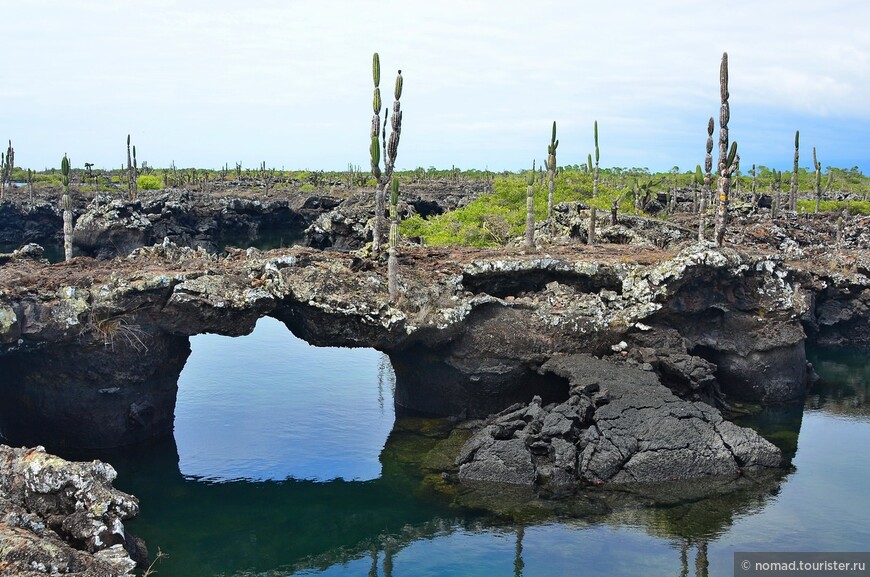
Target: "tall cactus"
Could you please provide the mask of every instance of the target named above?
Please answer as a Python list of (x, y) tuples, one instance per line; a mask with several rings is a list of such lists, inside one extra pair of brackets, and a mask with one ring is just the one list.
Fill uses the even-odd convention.
[(773, 196), (771, 204), (771, 220), (777, 217), (780, 207), (781, 200), (780, 199), (780, 195), (782, 183), (782, 171), (773, 170), (773, 178), (771, 184), (771, 192)]
[(397, 255), (399, 236), (398, 226), (399, 224), (398, 205), (399, 191), (399, 179), (396, 175), (392, 180), (389, 212), (391, 221), (389, 235), (388, 262), (388, 286), (390, 301), (395, 303), (398, 297), (398, 272)]
[(795, 147), (791, 185), (789, 200), (789, 210), (793, 212), (797, 211), (798, 182), (799, 144), (799, 131), (796, 131), (794, 141)]
[(556, 138), (556, 121), (554, 121), (552, 127), (551, 141), (548, 147), (547, 167), (548, 189), (548, 195), (547, 218), (552, 228), (552, 216), (554, 197), (554, 182), (556, 170), (556, 152), (559, 142)]
[(14, 155), (15, 157), (15, 152), (10, 140), (9, 140), (6, 158), (7, 164), (6, 184), (11, 190), (12, 184), (12, 175), (14, 168), (15, 164)]
[(820, 209), (820, 204), (822, 195), (821, 178), (821, 163), (817, 159), (815, 146), (813, 149), (813, 164), (815, 175), (814, 189), (816, 202), (815, 203), (815, 213), (817, 214)]
[(534, 239), (535, 231), (534, 202), (535, 165), (534, 159), (531, 170), (527, 176), (526, 180), (527, 184), (526, 213), (525, 247), (530, 250), (535, 249), (535, 243)]
[(597, 209), (593, 202), (597, 197), (599, 178), (599, 161), (600, 157), (597, 119), (594, 123), (594, 166), (591, 167), (592, 171), (593, 187), (592, 191), (593, 203), (590, 208), (590, 217), (587, 241), (589, 245), (595, 245)]
[(0, 174), (0, 199), (4, 198), (7, 187), (11, 189), (12, 181), (12, 173), (14, 169), (14, 148), (12, 147), (11, 140), (9, 140), (7, 151), (5, 155), (0, 154), (0, 158), (2, 158), (2, 174)]
[(138, 166), (137, 162), (136, 149), (135, 144), (132, 148), (133, 158), (133, 168), (131, 177), (132, 179), (131, 183), (132, 187), (132, 200), (136, 200), (138, 196)]
[(749, 173), (751, 177), (750, 187), (751, 197), (751, 204), (754, 210), (756, 206), (757, 200), (757, 174), (756, 165), (753, 163)]
[(731, 178), (736, 169), (737, 142), (732, 142), (729, 150), (729, 141), (728, 124), (730, 117), (728, 82), (728, 58), (727, 53), (723, 53), (720, 68), (720, 124), (718, 170), (719, 174), (718, 183), (718, 194), (719, 200), (717, 208), (717, 216), (715, 226), (715, 237), (718, 247), (723, 245), (727, 219), (727, 213), (731, 183)]
[(30, 202), (31, 208), (34, 204), (34, 174), (32, 170), (28, 168), (27, 175), (27, 181), (29, 193)]
[[(392, 177), (401, 133), (402, 115), (400, 101), (403, 85), (403, 78), (400, 69), (395, 80), (393, 111), (391, 122), (391, 132), (388, 141), (386, 135), (386, 125), (389, 114), (385, 111), (383, 124), (381, 124), (380, 113), (382, 104), (379, 86), (380, 82), (380, 63), (378, 53), (374, 53), (372, 70), (374, 87), (373, 100), (373, 115), (370, 133), (370, 149), (371, 171), (377, 182), (377, 189), (375, 203), (375, 220), (373, 234), (373, 250), (377, 252), (380, 248), (385, 208), (385, 196)], [(381, 154), (383, 153), (384, 171), (380, 170)]]
[(132, 156), (131, 153), (131, 137), (129, 133), (127, 136), (127, 167), (128, 193), (131, 200), (136, 200), (138, 195), (138, 181), (136, 154), (136, 150), (135, 146), (132, 146)]
[(72, 246), (73, 235), (72, 212), (72, 205), (70, 191), (70, 161), (65, 153), (61, 164), (61, 168), (63, 191), (62, 199), (63, 221), (64, 249), (65, 259), (67, 261), (71, 260), (73, 255)]

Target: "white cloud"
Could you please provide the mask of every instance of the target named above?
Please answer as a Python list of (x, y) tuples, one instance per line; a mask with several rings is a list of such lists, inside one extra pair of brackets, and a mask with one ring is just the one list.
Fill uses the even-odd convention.
[[(223, 0), (131, 1), (35, 0), (16, 3), (4, 11), (14, 24), (3, 35), (16, 54), (6, 70), (15, 82), (0, 83), (0, 105), (16, 112), (1, 136), (27, 142), (34, 158), (56, 158), (57, 133), (76, 141), (99, 161), (113, 165), (116, 145), (128, 132), (147, 136), (155, 164), (168, 163), (176, 149), (194, 153), (185, 164), (218, 165), (228, 157), (250, 154), (249, 164), (263, 158), (335, 168), (364, 160), (372, 80), (368, 68), (372, 51), (381, 52), (385, 97), (397, 68), (404, 69), (405, 140), (399, 157), (417, 165), (440, 164), (455, 156), (468, 160), (462, 164), (517, 167), (546, 140), (549, 124), (555, 118), (563, 128), (561, 150), (586, 157), (594, 118), (609, 129), (611, 151), (656, 149), (654, 157), (667, 157), (663, 144), (690, 132), (718, 110), (718, 64), (723, 50), (730, 55), (732, 109), (759, 107), (794, 116), (796, 124), (824, 116), (870, 121), (864, 95), (870, 91), (870, 36), (865, 31), (870, 5), (852, 0), (782, 2), (735, 0), (726, 5), (695, 1), (579, 3), (550, 0), (534, 3), (505, 0), (423, 2), (320, 0), (230, 2)], [(419, 144), (432, 158), (420, 159), (409, 147)], [(487, 153), (494, 139), (503, 161)], [(160, 126), (172, 138), (161, 139)]]

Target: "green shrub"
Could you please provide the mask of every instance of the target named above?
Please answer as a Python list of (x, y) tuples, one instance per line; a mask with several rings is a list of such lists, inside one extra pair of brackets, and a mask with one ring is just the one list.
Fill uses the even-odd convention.
[(158, 190), (162, 189), (162, 179), (156, 175), (150, 174), (144, 174), (137, 177), (137, 185), (140, 190)]
[[(400, 223), (400, 232), (404, 237), (420, 239), (427, 245), (434, 246), (458, 245), (463, 246), (486, 247), (504, 245), (512, 239), (523, 235), (526, 221), (526, 197), (527, 185), (523, 174), (510, 174), (505, 176), (497, 176), (493, 182), (493, 192), (482, 196), (462, 208), (428, 219), (416, 215)], [(554, 203), (578, 201), (589, 203), (591, 199), (591, 177), (579, 171), (565, 170), (555, 180)], [(535, 183), (535, 222), (543, 222), (546, 218), (548, 193), (546, 187)], [(609, 210), (613, 199), (618, 197), (622, 192), (600, 183), (595, 206)], [(627, 197), (622, 199), (621, 210), (631, 210), (631, 199)]]
[(312, 192), (316, 190), (316, 188), (313, 184), (309, 183), (307, 183), (300, 186), (299, 189), (300, 192)]
[[(851, 215), (870, 215), (870, 201), (821, 201), (820, 206), (820, 212), (839, 212), (848, 207)], [(815, 200), (798, 200), (798, 213), (815, 213)]]

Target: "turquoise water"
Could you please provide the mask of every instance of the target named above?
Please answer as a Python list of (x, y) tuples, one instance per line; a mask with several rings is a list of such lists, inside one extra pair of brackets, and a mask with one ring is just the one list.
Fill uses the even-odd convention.
[(262, 319), (251, 336), (234, 339), (205, 334), (192, 339), (192, 353), (180, 379), (174, 439), (110, 459), (120, 473), (115, 485), (141, 498), (142, 515), (127, 528), (145, 539), (154, 555), (158, 548), (168, 555), (155, 565), (160, 577), (232, 575), (423, 576), (731, 575), (734, 551), (870, 551), (870, 501), (866, 482), (870, 477), (870, 419), (863, 404), (870, 381), (870, 361), (859, 351), (814, 351), (813, 359), (824, 381), (803, 407), (774, 408), (755, 418), (753, 423), (792, 454), (792, 469), (781, 477), (757, 480), (741, 490), (707, 497), (692, 495), (692, 487), (674, 487), (675, 498), (662, 488), (651, 495), (606, 494), (599, 491), (558, 506), (559, 513), (506, 516), (453, 506), (449, 500), (427, 491), (411, 462), (414, 451), (432, 444), (394, 420), (392, 371), (382, 354), (372, 350), (314, 348), (293, 337), (278, 321)]

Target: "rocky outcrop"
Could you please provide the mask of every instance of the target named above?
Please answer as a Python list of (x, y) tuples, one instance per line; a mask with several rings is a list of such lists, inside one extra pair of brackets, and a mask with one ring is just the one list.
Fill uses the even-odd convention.
[[(648, 248), (656, 247), (663, 248), (677, 245), (696, 238), (696, 231), (665, 221), (628, 214), (617, 213), (615, 221), (610, 211), (598, 210), (596, 224), (597, 228), (596, 237), (599, 242), (630, 245)], [(541, 222), (536, 227), (536, 238), (545, 243), (556, 242), (568, 238), (587, 242), (590, 217), (590, 210), (588, 205), (578, 202), (572, 203), (559, 203), (554, 206), (552, 222)]]
[(77, 218), (73, 238), (73, 244), (80, 252), (104, 259), (128, 254), (137, 248), (154, 242), (153, 227), (152, 223), (142, 212), (142, 207), (140, 202), (130, 203), (121, 199), (98, 199), (91, 204), (86, 212)]
[(488, 419), (462, 448), (457, 459), (459, 480), (495, 482), (531, 486), (551, 492), (576, 489), (580, 484), (658, 482), (720, 476), (735, 476), (746, 470), (779, 467), (781, 459), (780, 450), (753, 431), (739, 427), (723, 419), (719, 412), (706, 403), (682, 400), (661, 384), (655, 374), (626, 364), (579, 354), (555, 356), (540, 368), (568, 379), (570, 390), (567, 401), (543, 405), (539, 396), (527, 405), (515, 405)]
[(77, 252), (103, 259), (127, 255), (135, 249), (168, 239), (178, 245), (204, 249), (214, 252), (226, 245), (251, 243), (265, 235), (280, 234), (287, 245), (291, 244), (301, 236), (301, 232), (313, 218), (328, 207), (334, 206), (339, 201), (322, 196), (306, 196), (264, 200), (242, 197), (213, 197), (180, 190), (167, 190), (143, 195), (136, 202), (105, 195), (98, 195), (75, 221), (74, 244)]
[(85, 577), (130, 575), (138, 561), (146, 563), (144, 545), (125, 531), (123, 522), (137, 516), (139, 507), (137, 499), (113, 488), (111, 484), (117, 474), (111, 466), (100, 462), (69, 462), (47, 453), (40, 447), (29, 449), (15, 449), (0, 444), (0, 574), (17, 577), (64, 574)]
[[(548, 255), (448, 249), (404, 249), (400, 265), (401, 299), (388, 302), (385, 263), (369, 256), (295, 248), (269, 252), (233, 250), (224, 258), (165, 242), (104, 265), (84, 259), (49, 267), (25, 259), (12, 261), (0, 268), (0, 369), (17, 375), (0, 387), (6, 410), (24, 416), (35, 398), (58, 410), (51, 419), (66, 424), (91, 414), (90, 442), (114, 446), (150, 438), (166, 430), (174, 400), (172, 374), (184, 363), (187, 336), (208, 332), (235, 336), (250, 332), (259, 317), (267, 314), (283, 321), (296, 335), (316, 345), (371, 346), (389, 353), (397, 375), (396, 406), (412, 412), (481, 418), (538, 394), (545, 405), (569, 398), (567, 380), (539, 368), (555, 354), (623, 355), (651, 366), (663, 384), (687, 401), (705, 400), (715, 405), (728, 398), (773, 402), (799, 398), (806, 390), (805, 318), (814, 317), (812, 280), (819, 277), (768, 256), (696, 244), (676, 253), (612, 246), (586, 256), (571, 248)], [(64, 402), (48, 403), (53, 373), (63, 389)]]
[(45, 243), (60, 242), (62, 238), (62, 216), (59, 207), (60, 193), (53, 197), (54, 203), (44, 199), (33, 205), (16, 204), (8, 201), (0, 201), (0, 245), (9, 246), (11, 250), (28, 243)]
[(846, 273), (833, 273), (814, 279), (818, 291), (807, 295), (807, 299), (811, 305), (811, 309), (803, 318), (805, 326), (819, 344), (826, 346), (857, 346), (870, 347), (870, 274), (870, 270), (863, 268)]
[[(348, 198), (328, 212), (321, 214), (305, 231), (306, 242), (307, 246), (318, 248), (332, 248), (342, 250), (353, 250), (361, 248), (372, 240), (374, 215), (374, 189), (353, 193)], [(477, 182), (461, 184), (439, 181), (423, 183), (404, 183), (400, 199), (399, 210), (403, 218), (416, 214), (426, 217), (437, 215), (463, 206), (474, 199), (482, 193), (486, 183)]]

